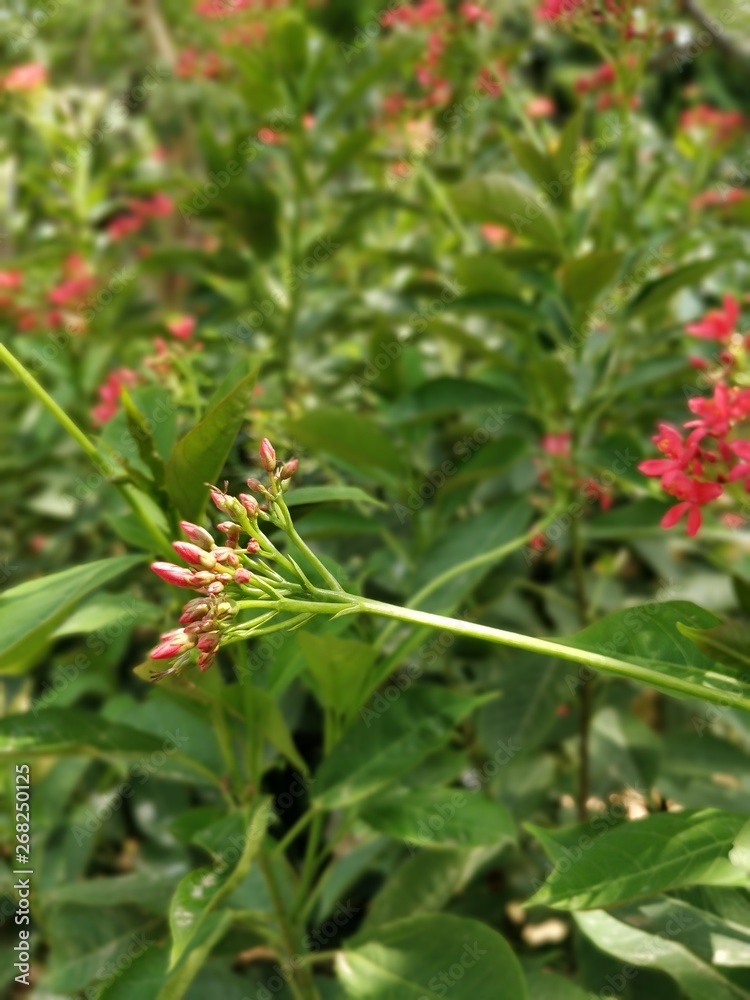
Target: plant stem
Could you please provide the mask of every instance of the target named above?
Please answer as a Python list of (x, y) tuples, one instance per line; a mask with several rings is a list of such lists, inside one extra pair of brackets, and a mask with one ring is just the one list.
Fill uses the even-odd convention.
[[(59, 405), (9, 349), (0, 342), (0, 358), (16, 377), (23, 383), (65, 430), (79, 445), (106, 480), (117, 471), (102, 456), (97, 447)], [(119, 491), (155, 543), (155, 551), (172, 557), (172, 549), (169, 541), (141, 508), (138, 493), (130, 485), (114, 483), (115, 488)]]
[(538, 638), (448, 617), (368, 599), (352, 597), (359, 610), (419, 625), (423, 625), (461, 635), (582, 664), (618, 676), (677, 694), (750, 710), (750, 698), (731, 692), (711, 691), (715, 697), (710, 697), (705, 687), (694, 681), (669, 675), (636, 663), (581, 649), (554, 640)]
[[(289, 959), (295, 958), (297, 953), (293, 928), (286, 911), (271, 864), (267, 856), (261, 853), (259, 857), (259, 864), (268, 888), (276, 915), (282, 939)], [(310, 971), (306, 968), (298, 968), (299, 980), (293, 975), (288, 981), (296, 1000), (319, 1000), (318, 993), (314, 985)]]
[(276, 498), (276, 503), (281, 511), (284, 519), (286, 532), (297, 547), (313, 565), (332, 590), (343, 593), (343, 587), (306, 543), (298, 533), (294, 525), (287, 506), (281, 495)]
[[(592, 711), (592, 678), (583, 678), (578, 694), (579, 704), (579, 765), (577, 807), (579, 820), (585, 821), (588, 815), (587, 806), (590, 782), (590, 731)], [(578, 522), (574, 519), (571, 526), (571, 538), (573, 565), (573, 572), (580, 623), (584, 627), (589, 624), (590, 618), (586, 587), (583, 549)]]

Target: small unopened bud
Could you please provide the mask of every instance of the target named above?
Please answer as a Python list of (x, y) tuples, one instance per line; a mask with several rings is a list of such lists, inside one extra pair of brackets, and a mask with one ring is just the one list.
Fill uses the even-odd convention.
[(214, 550), (214, 554), (218, 563), (225, 566), (235, 567), (239, 566), (239, 558), (234, 549), (227, 547), (218, 547)]
[(256, 554), (260, 552), (260, 544), (255, 538), (251, 538), (248, 542), (246, 548), (246, 552), (250, 554)]
[(150, 658), (155, 659), (171, 659), (191, 648), (195, 645), (193, 638), (187, 634), (182, 630), (175, 630), (171, 635), (168, 633), (162, 636), (163, 641), (151, 651)]
[(216, 595), (222, 592), (224, 588), (224, 584), (220, 581), (216, 580), (207, 587), (206, 590), (207, 594)]
[(198, 657), (197, 663), (202, 672), (208, 669), (212, 665), (215, 660), (215, 653), (201, 653)]
[(255, 492), (265, 492), (265, 488), (261, 482), (255, 478), (250, 477), (246, 481), (247, 485), (249, 489)]
[(234, 581), (239, 584), (246, 584), (250, 582), (252, 578), (252, 573), (245, 568), (239, 568), (235, 573), (234, 577)]
[(155, 562), (151, 564), (151, 569), (162, 579), (171, 584), (182, 587), (192, 587), (194, 574), (193, 571), (168, 562)]
[(237, 607), (230, 601), (225, 600), (218, 603), (215, 610), (214, 615), (215, 619), (220, 619), (236, 615), (237, 611)]
[(299, 463), (297, 459), (291, 459), (283, 465), (280, 471), (279, 478), (283, 481), (290, 480), (298, 469)]
[(200, 566), (206, 569), (211, 569), (215, 567), (216, 563), (216, 559), (213, 554), (198, 546), (192, 543), (178, 541), (171, 544), (177, 554), (184, 560), (191, 565)]
[(189, 624), (198, 621), (207, 615), (210, 606), (206, 600), (198, 598), (190, 601), (184, 606), (182, 615), (179, 619), (180, 624)]
[(264, 438), (261, 442), (259, 449), (259, 456), (262, 467), (269, 473), (274, 473), (276, 466), (276, 454), (272, 445), (268, 439)]
[(197, 648), (202, 652), (212, 652), (216, 650), (220, 644), (221, 636), (219, 632), (214, 631), (204, 634), (198, 639)]
[(239, 501), (240, 501), (251, 519), (257, 516), (259, 509), (259, 503), (255, 498), (248, 494), (243, 493), (238, 496)]
[(238, 546), (241, 530), (239, 526), (233, 522), (229, 521), (227, 522), (223, 522), (217, 526), (219, 530), (227, 536), (227, 546), (234, 548)]
[(197, 525), (187, 521), (181, 521), (180, 526), (187, 537), (196, 545), (207, 551), (211, 551), (214, 545), (214, 540), (210, 533), (203, 528)]

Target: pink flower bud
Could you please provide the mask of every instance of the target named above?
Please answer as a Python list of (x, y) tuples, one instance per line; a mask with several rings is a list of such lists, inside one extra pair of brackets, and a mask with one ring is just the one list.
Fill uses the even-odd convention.
[(252, 538), (248, 542), (246, 548), (246, 552), (250, 554), (256, 554), (260, 552), (260, 544), (256, 539)]
[(202, 672), (208, 669), (213, 663), (215, 659), (215, 655), (212, 653), (201, 653), (198, 658), (197, 662), (199, 667)]
[(188, 602), (183, 608), (183, 612), (178, 621), (182, 624), (189, 624), (200, 620), (205, 617), (209, 610), (209, 605), (207, 601), (201, 598), (197, 598)]
[(200, 652), (212, 652), (216, 650), (220, 644), (221, 636), (219, 632), (214, 631), (205, 634), (200, 637), (197, 642), (197, 647)]
[(217, 508), (223, 513), (228, 513), (227, 504), (228, 496), (216, 488), (215, 487), (210, 490), (210, 498)]
[(203, 528), (197, 525), (187, 521), (181, 521), (180, 525), (183, 531), (192, 543), (199, 546), (206, 551), (211, 551), (214, 545), (214, 540), (210, 533)]
[(200, 566), (206, 569), (211, 569), (215, 567), (216, 563), (216, 559), (212, 553), (207, 552), (198, 546), (188, 542), (177, 541), (171, 544), (177, 554), (185, 561), (191, 565)]
[(275, 471), (276, 463), (276, 454), (272, 445), (268, 439), (264, 438), (261, 442), (259, 450), (259, 454), (261, 465), (267, 472), (271, 473)]
[(252, 573), (248, 570), (244, 568), (240, 568), (235, 572), (234, 579), (235, 583), (241, 584), (245, 584), (250, 582), (252, 578)]
[(291, 459), (284, 464), (281, 469), (279, 478), (283, 481), (286, 481), (291, 479), (297, 470), (299, 463), (297, 459)]
[(265, 492), (265, 488), (261, 482), (255, 478), (251, 477), (246, 480), (247, 485), (249, 489), (255, 492)]
[(222, 592), (224, 588), (224, 584), (220, 581), (217, 580), (212, 583), (206, 588), (207, 593), (212, 595), (216, 595)]
[(151, 651), (150, 658), (155, 659), (171, 659), (179, 655), (194, 646), (194, 642), (191, 636), (187, 635), (183, 630), (176, 630), (172, 636), (166, 639)]
[(233, 522), (227, 521), (228, 522), (223, 522), (217, 526), (220, 531), (227, 535), (227, 546), (234, 548), (238, 546), (241, 530), (239, 526)]
[(234, 567), (239, 566), (239, 558), (234, 550), (228, 547), (217, 547), (214, 551), (215, 558), (219, 564)]
[(192, 587), (194, 574), (191, 570), (166, 562), (156, 562), (151, 564), (151, 569), (165, 581), (176, 586), (185, 587)]
[(239, 494), (238, 498), (251, 518), (257, 516), (259, 505), (256, 499), (248, 494)]

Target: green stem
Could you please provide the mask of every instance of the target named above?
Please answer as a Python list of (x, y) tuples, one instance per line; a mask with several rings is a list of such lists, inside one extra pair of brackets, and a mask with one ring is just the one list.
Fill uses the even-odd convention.
[(280, 494), (275, 501), (281, 511), (285, 524), (285, 531), (297, 547), (308, 559), (333, 591), (343, 593), (343, 587), (301, 537), (295, 528), (288, 508), (283, 498)]
[[(509, 542), (457, 564), (434, 577), (409, 600), (409, 607), (417, 606), (438, 589), (465, 572), (500, 561), (530, 542), (533, 537), (544, 530), (557, 516), (560, 510), (555, 507), (545, 518), (526, 533)], [(386, 628), (378, 637), (376, 641), (376, 646), (381, 649), (397, 627), (395, 623)]]
[[(578, 694), (579, 702), (579, 754), (578, 799), (578, 819), (585, 822), (588, 816), (587, 805), (589, 796), (590, 774), (590, 733), (592, 710), (592, 678), (583, 678)], [(574, 519), (571, 528), (571, 540), (576, 598), (581, 627), (588, 625), (590, 620), (589, 607), (586, 588), (582, 541), (578, 522)]]
[[(0, 343), (0, 358), (10, 370), (29, 390), (77, 443), (107, 480), (119, 469), (114, 469), (101, 455), (97, 447), (68, 415), (6, 346)], [(172, 552), (170, 542), (156, 526), (141, 507), (138, 493), (129, 484), (114, 484), (155, 543), (156, 551), (171, 556)]]
[(604, 672), (689, 697), (712, 701), (750, 710), (750, 697), (744, 697), (728, 692), (710, 692), (716, 697), (710, 697), (706, 689), (698, 683), (682, 678), (669, 676), (639, 664), (620, 660), (609, 656), (572, 647), (558, 641), (532, 637), (518, 633), (408, 608), (404, 608), (365, 598), (352, 598), (359, 610), (419, 625), (423, 625), (461, 635), (582, 664)]
[[(283, 943), (289, 959), (296, 958), (297, 952), (294, 930), (287, 914), (279, 888), (270, 862), (267, 856), (262, 853), (259, 857), (259, 865), (267, 885), (277, 919)], [(318, 993), (314, 985), (310, 971), (305, 967), (298, 970), (299, 979), (294, 975), (289, 981), (289, 985), (294, 995), (297, 1000), (319, 1000)]]

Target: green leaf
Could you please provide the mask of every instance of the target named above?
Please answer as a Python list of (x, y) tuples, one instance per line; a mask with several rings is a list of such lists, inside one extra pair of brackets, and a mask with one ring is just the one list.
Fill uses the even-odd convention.
[[(502, 500), (478, 515), (470, 517), (446, 530), (435, 542), (421, 563), (412, 587), (416, 593), (442, 574), (472, 559), (511, 542), (526, 532), (534, 512), (525, 497)], [(420, 602), (420, 609), (438, 612), (453, 610), (493, 568), (491, 563), (473, 568), (469, 568), (435, 590), (427, 599)], [(403, 508), (397, 507), (397, 514)]]
[(638, 292), (628, 305), (628, 312), (631, 316), (647, 314), (654, 310), (667, 305), (672, 297), (683, 288), (696, 285), (705, 277), (721, 266), (735, 263), (736, 254), (720, 253), (713, 257), (676, 267), (672, 271), (649, 282)]
[[(564, 645), (605, 655), (638, 667), (633, 678), (674, 696), (702, 697), (710, 701), (750, 710), (750, 686), (734, 673), (720, 666), (706, 656), (678, 628), (679, 622), (700, 629), (712, 628), (720, 622), (716, 616), (692, 603), (682, 600), (636, 606), (607, 616), (579, 633), (559, 640)], [(626, 673), (613, 665), (613, 671), (627, 677)]]
[[(213, 912), (202, 918), (191, 940), (190, 949), (178, 967), (172, 971), (166, 982), (157, 995), (157, 1000), (182, 1000), (190, 986), (209, 956), (214, 947), (226, 933), (234, 921), (234, 914), (230, 911)], [(169, 971), (175, 963), (170, 960)]]
[(551, 973), (543, 972), (533, 972), (526, 975), (527, 989), (529, 1000), (587, 1000), (587, 994), (567, 978)]
[(166, 466), (165, 484), (167, 491), (181, 515), (188, 520), (195, 521), (199, 519), (205, 506), (209, 490), (203, 483), (215, 483), (219, 477), (236, 438), (245, 421), (255, 382), (255, 374), (245, 377), (221, 400), (214, 405), (197, 425), (178, 441)]
[(359, 720), (350, 728), (321, 765), (316, 775), (314, 805), (321, 809), (341, 808), (355, 804), (372, 795), (413, 767), (448, 740), (453, 727), (474, 709), (487, 701), (487, 697), (472, 697), (437, 687), (422, 685), (405, 691), (397, 701), (390, 702), (379, 696), (362, 712)]
[(700, 959), (687, 949), (680, 941), (664, 939), (627, 925), (604, 911), (575, 914), (576, 922), (585, 935), (601, 950), (634, 966), (657, 969), (666, 973), (677, 982), (686, 996), (693, 1000), (748, 1000), (750, 992), (731, 982), (719, 971)]
[[(176, 889), (170, 905), (170, 926), (172, 934), (172, 947), (170, 955), (170, 970), (174, 967), (189, 947), (209, 914), (224, 898), (228, 896), (245, 877), (264, 837), (272, 811), (269, 800), (263, 799), (254, 805), (245, 818), (245, 834), (239, 845), (232, 843), (219, 862), (213, 866), (196, 870), (184, 877)], [(238, 856), (238, 860), (232, 866), (230, 858)]]
[(526, 905), (546, 905), (560, 909), (596, 909), (690, 885), (740, 885), (745, 877), (730, 861), (728, 856), (735, 838), (745, 821), (742, 816), (713, 809), (653, 815), (641, 820), (624, 823), (594, 838), (583, 834), (573, 846), (564, 848), (563, 856), (555, 858), (557, 834), (529, 825), (529, 829), (556, 861), (556, 866), (548, 881)]
[(462, 219), (483, 223), (499, 223), (509, 227), (529, 241), (545, 248), (561, 250), (562, 240), (557, 215), (549, 205), (542, 205), (538, 191), (509, 176), (497, 173), (468, 179), (454, 188), (452, 194), (454, 205)]
[(421, 384), (412, 393), (404, 394), (392, 408), (387, 416), (395, 422), (406, 423), (421, 420), (431, 420), (456, 411), (463, 413), (474, 408), (489, 410), (494, 406), (497, 411), (495, 429), (499, 429), (504, 423), (503, 407), (507, 405), (507, 397), (500, 389), (490, 384), (468, 379), (453, 377), (441, 377)]
[(372, 828), (391, 837), (419, 846), (441, 846), (475, 847), (513, 843), (516, 837), (515, 824), (507, 808), (499, 802), (483, 794), (461, 788), (399, 788), (371, 799), (360, 811), (360, 817)]
[(9, 716), (0, 719), (0, 756), (11, 757), (30, 755), (92, 754), (107, 757), (124, 757), (165, 751), (165, 739), (122, 724), (102, 720), (93, 713), (74, 709), (47, 709), (35, 715), (29, 713)]
[(731, 863), (744, 871), (750, 876), (750, 820), (744, 824), (744, 825), (737, 834), (734, 841), (732, 849), (729, 854), (729, 858)]
[(295, 489), (284, 495), (284, 499), (288, 507), (345, 501), (374, 505), (382, 507), (387, 506), (358, 487), (332, 485), (334, 486), (312, 486)]
[(745, 672), (750, 666), (750, 626), (743, 622), (733, 621), (726, 621), (712, 628), (702, 629), (693, 627), (677, 622), (678, 631), (693, 642), (703, 654), (722, 664)]
[(600, 293), (612, 282), (619, 272), (624, 255), (621, 251), (594, 251), (583, 256), (566, 262), (562, 270), (562, 286), (565, 293), (576, 305), (585, 306), (597, 298)]
[(322, 407), (306, 413), (304, 417), (290, 423), (289, 430), (300, 443), (314, 452), (318, 451), (327, 453), (345, 464), (361, 471), (373, 479), (391, 485), (397, 482), (402, 473), (399, 451), (391, 436), (370, 417), (356, 412), (330, 407)]
[(263, 689), (245, 682), (243, 686), (243, 695), (245, 702), (247, 724), (252, 727), (295, 767), (304, 774), (308, 774), (308, 767), (298, 750), (276, 699)]
[(340, 638), (331, 634), (317, 635), (310, 632), (300, 631), (296, 637), (304, 655), (308, 669), (313, 679), (315, 693), (321, 705), (345, 715), (356, 702), (360, 693), (365, 689), (365, 676), (377, 658), (377, 651), (371, 646), (356, 640)]
[(502, 996), (508, 1000), (526, 1000), (527, 993), (521, 968), (510, 946), (500, 934), (478, 921), (443, 914), (408, 918), (380, 928), (365, 936), (360, 936), (336, 956), (336, 972), (348, 996), (357, 1000), (433, 1000), (446, 996), (451, 985), (456, 991), (456, 995), (477, 1000), (498, 1000), (498, 986), (502, 983)]
[(53, 633), (89, 594), (98, 590), (143, 561), (139, 555), (100, 560), (23, 583), (0, 594), (0, 673), (17, 673), (30, 669), (44, 651)]
[(395, 869), (370, 901), (364, 924), (366, 928), (385, 925), (408, 916), (439, 911), (455, 896), (465, 891), (478, 872), (494, 860), (499, 851), (495, 846), (470, 849), (448, 848), (432, 851), (419, 851), (411, 855)]

